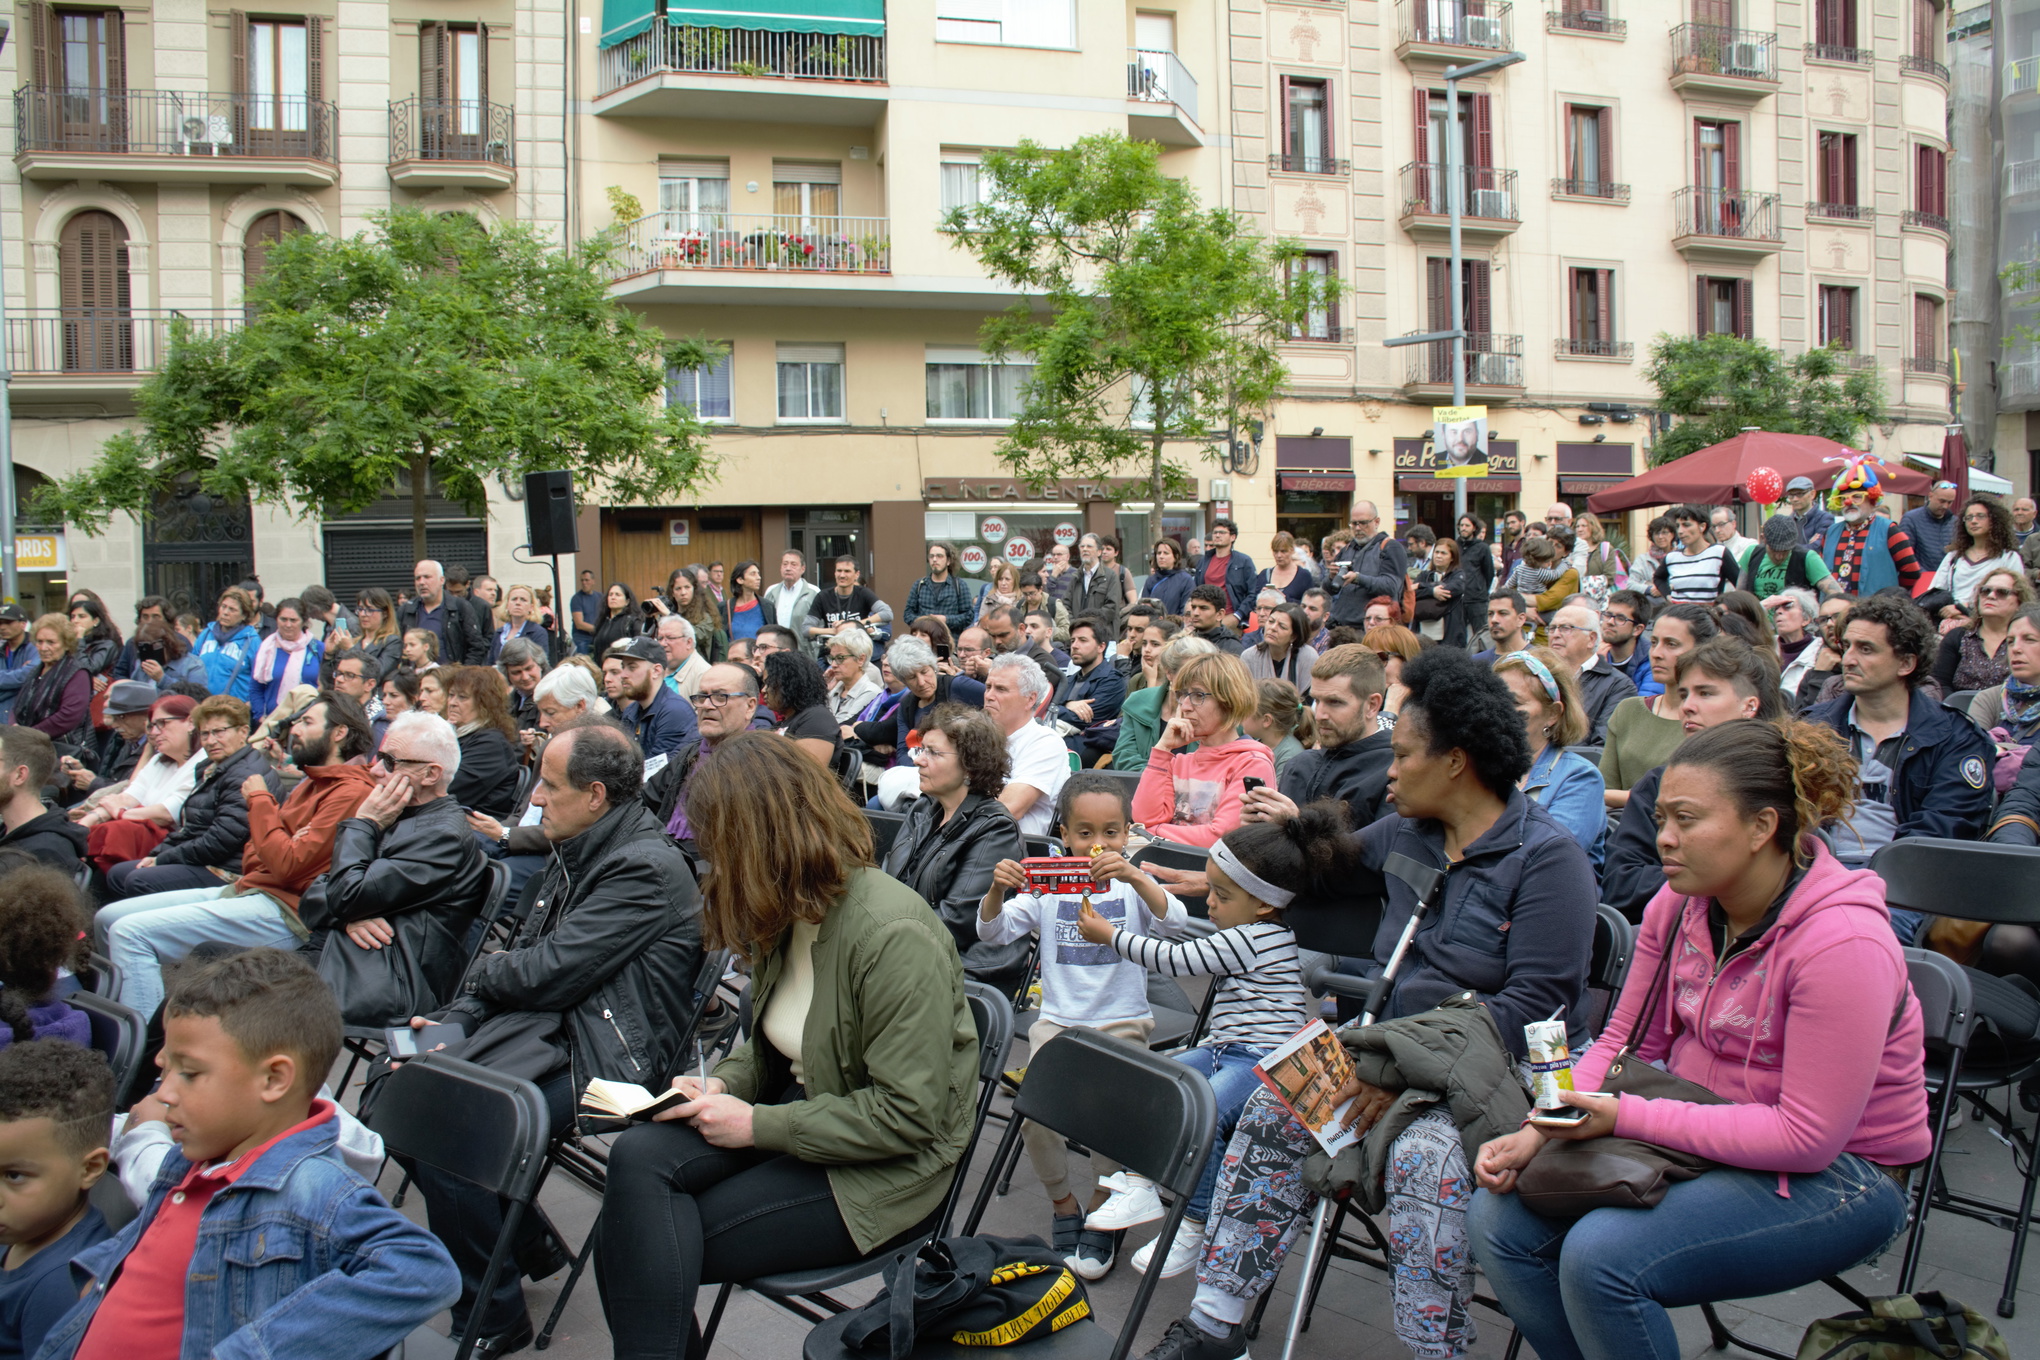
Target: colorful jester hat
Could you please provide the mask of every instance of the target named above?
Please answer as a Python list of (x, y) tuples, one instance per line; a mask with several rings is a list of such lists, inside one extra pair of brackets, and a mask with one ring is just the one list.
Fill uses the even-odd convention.
[(1843, 507), (1841, 499), (1844, 493), (1852, 491), (1866, 492), (1873, 502), (1882, 494), (1880, 466), (1877, 460), (1867, 453), (1852, 452), (1848, 458), (1839, 460), (1843, 465), (1843, 469), (1834, 482), (1830, 497), (1831, 509), (1838, 511)]

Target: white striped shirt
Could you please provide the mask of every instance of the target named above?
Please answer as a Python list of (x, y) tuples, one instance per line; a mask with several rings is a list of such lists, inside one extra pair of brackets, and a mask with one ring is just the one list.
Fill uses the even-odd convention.
[(1222, 974), (1203, 1040), (1204, 1045), (1235, 1043), (1266, 1050), (1289, 1040), (1310, 1018), (1309, 1000), (1302, 983), (1299, 956), (1292, 930), (1271, 920), (1225, 929), (1203, 939), (1172, 941), (1117, 930), (1110, 943), (1117, 953), (1149, 970), (1173, 977)]
[(1667, 554), (1659, 568), (1659, 579), (1671, 600), (1678, 601), (1711, 602), (1736, 581), (1738, 574), (1735, 560), (1726, 547), (1718, 543), (1709, 543), (1698, 554), (1689, 554), (1680, 546), (1675, 545)]

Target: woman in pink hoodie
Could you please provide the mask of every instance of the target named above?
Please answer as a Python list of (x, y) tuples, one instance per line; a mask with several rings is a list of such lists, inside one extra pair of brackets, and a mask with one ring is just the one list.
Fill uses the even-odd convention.
[[(1177, 673), (1172, 687), (1176, 709), (1152, 748), (1133, 800), (1133, 817), (1152, 837), (1209, 847), (1240, 824), (1246, 777), (1257, 777), (1272, 788), (1277, 783), (1272, 753), (1264, 743), (1240, 735), (1239, 726), (1257, 710), (1259, 689), (1239, 658), (1220, 653), (1194, 658)], [(1197, 750), (1184, 753), (1182, 748), (1195, 743)]]
[[(1906, 1222), (1903, 1169), (1928, 1155), (1930, 1138), (1923, 1072), (1923, 1026), (1875, 873), (1843, 868), (1807, 831), (1844, 813), (1853, 797), (1854, 763), (1832, 733), (1795, 721), (1736, 720), (1689, 736), (1666, 767), (1659, 795), (1659, 847), (1668, 884), (1647, 905), (1640, 941), (1618, 1004), (1602, 1036), (1578, 1063), (1566, 1102), (1590, 1112), (1583, 1125), (1550, 1134), (1531, 1126), (1484, 1145), (1475, 1161), (1479, 1192), (1469, 1215), (1473, 1250), (1507, 1310), (1541, 1360), (1675, 1360), (1681, 1352), (1666, 1308), (1777, 1293), (1846, 1269), (1883, 1250)], [(1509, 1191), (1546, 1138), (1586, 1139), (1614, 1135), (1701, 1154), (1721, 1165), (1671, 1189), (1651, 1211), (1598, 1209), (1576, 1219), (1543, 1218)], [(1709, 1089), (1728, 1103), (1709, 1104), (1597, 1094), (1603, 1076), (1660, 984), (1664, 987), (1636, 1055)]]

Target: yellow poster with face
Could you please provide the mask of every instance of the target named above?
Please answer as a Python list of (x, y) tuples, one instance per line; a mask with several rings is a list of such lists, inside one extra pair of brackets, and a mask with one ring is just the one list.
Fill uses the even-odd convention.
[(1439, 477), (1461, 477), (1484, 476), (1488, 473), (1488, 408), (1484, 406), (1434, 407), (1433, 473)]

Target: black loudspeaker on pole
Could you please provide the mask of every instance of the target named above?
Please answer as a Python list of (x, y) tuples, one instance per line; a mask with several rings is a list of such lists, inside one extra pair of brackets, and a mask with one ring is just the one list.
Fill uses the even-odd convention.
[(563, 595), (557, 556), (578, 552), (578, 538), (571, 472), (560, 470), (526, 473), (524, 480), (529, 552), (534, 556), (550, 558), (555, 616), (550, 662), (556, 664), (570, 653), (574, 644), (568, 596)]

